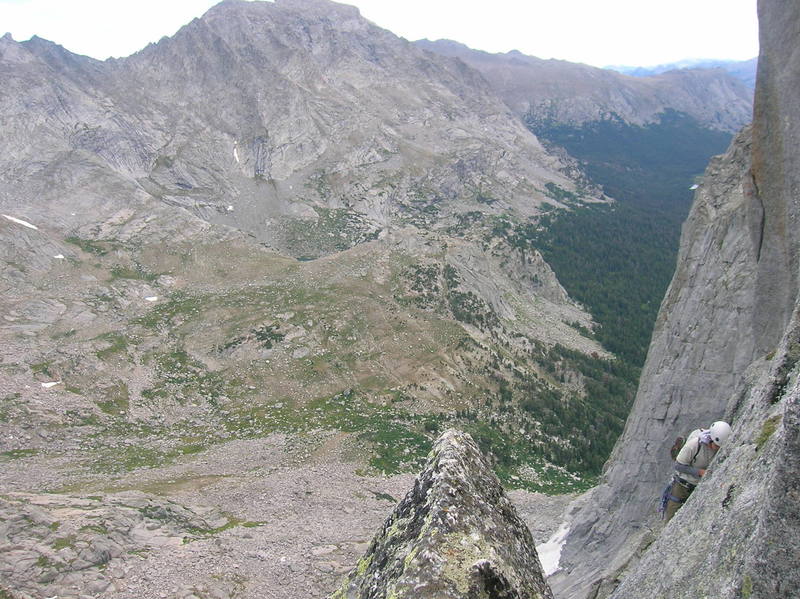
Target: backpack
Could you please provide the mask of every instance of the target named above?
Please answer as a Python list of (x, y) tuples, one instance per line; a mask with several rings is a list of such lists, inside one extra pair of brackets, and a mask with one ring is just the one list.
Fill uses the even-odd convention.
[[(674, 480), (674, 475), (670, 474), (669, 480), (661, 495), (658, 509), (658, 513), (664, 518), (668, 501), (671, 499), (682, 503), (682, 501), (672, 496), (671, 491)], [(697, 429), (692, 431), (686, 439), (680, 436), (676, 438), (675, 442), (669, 450), (671, 459), (674, 462), (683, 447), (687, 442), (700, 436), (702, 429)], [(698, 448), (691, 460), (689, 464), (693, 463), (699, 452), (702, 445), (698, 444)]]

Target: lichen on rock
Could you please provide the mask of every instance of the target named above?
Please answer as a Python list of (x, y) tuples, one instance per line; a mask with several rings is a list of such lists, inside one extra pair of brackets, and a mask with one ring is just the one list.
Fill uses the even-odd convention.
[(486, 459), (468, 434), (450, 430), (438, 438), (423, 470), (406, 496), (398, 505), (373, 540), (365, 555), (331, 599), (401, 599), (405, 598), (534, 599), (553, 598), (545, 581), (530, 531), (519, 517)]

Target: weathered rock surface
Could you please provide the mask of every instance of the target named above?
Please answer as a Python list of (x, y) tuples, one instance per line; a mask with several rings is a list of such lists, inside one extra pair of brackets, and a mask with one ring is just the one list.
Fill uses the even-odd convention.
[[(800, 9), (796, 3), (760, 1), (762, 52), (759, 62), (756, 117), (751, 131), (741, 133), (725, 156), (711, 162), (683, 232), (676, 274), (662, 305), (634, 407), (601, 482), (575, 520), (562, 555), (562, 571), (550, 580), (556, 595), (566, 598), (605, 597), (625, 578), (618, 595), (753, 597), (791, 596), (797, 592), (795, 567), (798, 553), (796, 522), (797, 490), (786, 468), (797, 467), (796, 431), (790, 428), (795, 419), (796, 325), (790, 320), (797, 307), (798, 197), (797, 178), (800, 162), (796, 90), (800, 84), (796, 62)], [(636, 560), (661, 526), (654, 518), (657, 499), (671, 471), (668, 450), (676, 436), (720, 418), (731, 420), (735, 431), (731, 442), (718, 457), (713, 475), (706, 480), (637, 567)], [(763, 559), (766, 554), (775, 558), (768, 567)]]
[(752, 178), (762, 205), (764, 225), (759, 247), (759, 265), (756, 300), (757, 305), (756, 332), (759, 337), (775, 338), (780, 335), (793, 310), (797, 297), (800, 272), (800, 244), (797, 239), (800, 222), (800, 104), (797, 93), (800, 82), (800, 43), (800, 8), (797, 3), (761, 0), (759, 4), (760, 38), (761, 53), (759, 59), (753, 122), (753, 153)]
[(129, 492), (108, 496), (74, 497), (62, 495), (40, 495), (13, 493), (0, 498), (0, 592), (24, 599), (45, 596), (76, 597), (80, 595), (96, 596), (107, 590), (124, 575), (123, 563), (132, 555), (170, 546), (179, 546), (191, 539), (210, 534), (236, 524), (220, 513), (207, 508), (193, 510), (177, 503), (146, 496), (142, 493)]
[(438, 439), (422, 473), (415, 482), (413, 488), (398, 505), (342, 587), (331, 598), (368, 599), (380, 597), (502, 599), (553, 597), (545, 582), (530, 532), (516, 512), (488, 463), (469, 435), (451, 430)]

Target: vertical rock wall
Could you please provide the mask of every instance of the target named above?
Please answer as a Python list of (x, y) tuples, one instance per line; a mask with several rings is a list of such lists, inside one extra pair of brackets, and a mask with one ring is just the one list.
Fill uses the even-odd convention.
[[(797, 296), (800, 153), (800, 112), (797, 91), (800, 87), (800, 4), (792, 0), (760, 0), (759, 5), (762, 53), (759, 62), (754, 125), (737, 137), (726, 155), (711, 162), (683, 231), (676, 273), (661, 308), (634, 407), (602, 480), (574, 522), (562, 556), (562, 572), (549, 580), (557, 597), (565, 599), (606, 596), (633, 567), (632, 559), (661, 527), (654, 517), (658, 496), (670, 473), (668, 450), (676, 436), (724, 417), (733, 420), (736, 443), (752, 443), (751, 432), (766, 415), (766, 408), (752, 409), (757, 389), (751, 389), (745, 379), (764, 375), (771, 364), (763, 358), (782, 359), (776, 350), (788, 327)], [(696, 528), (685, 518), (685, 528), (672, 534), (697, 535)], [(762, 384), (775, 386), (774, 377), (763, 379)], [(743, 448), (731, 447), (731, 454)], [(763, 466), (777, 469), (777, 463)]]
[(770, 360), (760, 359), (751, 367), (747, 392), (743, 401), (728, 407), (734, 426), (731, 440), (716, 457), (709, 472), (684, 506), (663, 530), (635, 567), (625, 574), (611, 599), (636, 599), (643, 597), (682, 599), (712, 598), (717, 599), (756, 599), (800, 597), (800, 491), (800, 388), (798, 384), (798, 358), (800, 354), (800, 321), (796, 316), (780, 346)]
[(756, 302), (758, 309), (755, 319), (757, 326), (756, 334), (761, 338), (770, 338), (780, 334), (793, 308), (798, 289), (799, 250), (797, 240), (800, 221), (800, 6), (796, 0), (759, 0), (760, 50), (754, 106), (752, 175), (764, 212), (764, 231), (760, 246)]

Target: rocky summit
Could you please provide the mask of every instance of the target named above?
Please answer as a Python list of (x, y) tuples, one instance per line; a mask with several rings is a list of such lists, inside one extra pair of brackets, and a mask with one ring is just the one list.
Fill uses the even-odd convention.
[(332, 595), (331, 599), (424, 598), (517, 599), (551, 599), (552, 595), (545, 582), (530, 532), (515, 510), (487, 461), (469, 435), (450, 429), (438, 439), (423, 470), (406, 496), (396, 507), (340, 590)]

